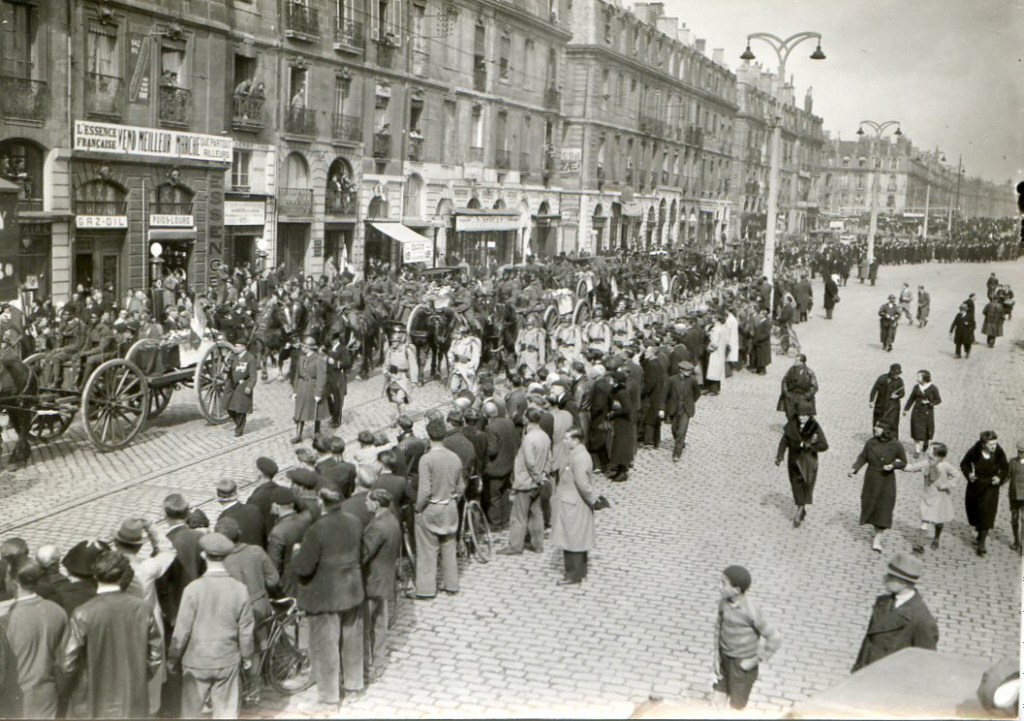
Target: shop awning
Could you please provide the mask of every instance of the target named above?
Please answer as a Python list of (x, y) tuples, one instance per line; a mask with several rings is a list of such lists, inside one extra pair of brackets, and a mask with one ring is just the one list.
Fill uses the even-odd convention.
[(401, 223), (395, 222), (372, 222), (371, 227), (399, 242), (402, 246), (403, 263), (430, 262), (433, 256), (433, 244), (430, 239), (414, 231)]
[(197, 232), (195, 228), (178, 228), (174, 229), (149, 229), (149, 241), (175, 240), (195, 240), (197, 237)]

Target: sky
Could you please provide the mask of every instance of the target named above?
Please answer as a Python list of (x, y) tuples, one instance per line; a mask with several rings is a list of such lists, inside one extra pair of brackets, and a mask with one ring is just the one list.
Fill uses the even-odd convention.
[[(825, 129), (845, 140), (854, 139), (860, 120), (900, 120), (902, 129), (918, 148), (940, 148), (954, 165), (962, 152), (966, 173), (999, 183), (1024, 180), (1024, 0), (664, 0), (666, 16), (677, 16), (698, 38), (706, 38), (708, 56), (714, 48), (724, 48), (726, 65), (736, 70), (749, 33), (768, 32), (784, 38), (801, 31), (821, 32), (826, 61), (809, 60), (814, 41), (805, 41), (788, 57), (786, 74), (793, 77), (798, 105), (809, 87), (813, 87), (813, 112), (823, 118)], [(761, 40), (751, 45), (758, 61), (774, 73), (778, 64), (775, 53)]]

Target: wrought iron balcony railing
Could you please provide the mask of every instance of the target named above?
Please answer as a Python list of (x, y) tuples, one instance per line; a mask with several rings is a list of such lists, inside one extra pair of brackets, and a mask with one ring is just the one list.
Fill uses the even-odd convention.
[(127, 214), (127, 202), (123, 200), (75, 200), (73, 203), (73, 208), (76, 215), (115, 216)]
[(264, 126), (263, 119), (264, 97), (241, 93), (236, 93), (233, 97), (233, 104), (232, 125), (237, 129), (259, 129)]
[(48, 109), (48, 97), (47, 82), (38, 80), (34, 80), (11, 76), (0, 76), (0, 106), (5, 117), (42, 121), (46, 118)]
[(373, 145), (373, 157), (378, 158), (391, 158), (391, 149), (392, 137), (390, 133), (378, 132), (374, 134)]
[(363, 47), (364, 40), (363, 23), (349, 20), (339, 20), (335, 27), (334, 38), (334, 46), (336, 50), (341, 50), (346, 49), (358, 51)]
[(334, 113), (332, 117), (332, 139), (350, 142), (359, 142), (362, 136), (361, 117), (338, 113)]
[(319, 17), (318, 9), (297, 0), (287, 0), (285, 7), (285, 30), (288, 37), (304, 40), (315, 40), (320, 38)]
[(313, 214), (313, 189), (280, 187), (277, 193), (277, 206), (279, 214), (290, 217), (307, 217)]
[(191, 91), (187, 89), (162, 85), (159, 90), (159, 100), (158, 117), (161, 124), (176, 127), (186, 127), (190, 124), (191, 112)]
[(119, 117), (123, 114), (124, 88), (123, 78), (90, 72), (86, 76), (86, 113)]
[(316, 110), (305, 108), (289, 108), (285, 120), (285, 132), (293, 134), (311, 136), (315, 136), (317, 131), (316, 122)]
[(352, 216), (356, 215), (357, 203), (357, 196), (355, 192), (351, 191), (328, 190), (326, 197), (326, 214), (330, 216)]

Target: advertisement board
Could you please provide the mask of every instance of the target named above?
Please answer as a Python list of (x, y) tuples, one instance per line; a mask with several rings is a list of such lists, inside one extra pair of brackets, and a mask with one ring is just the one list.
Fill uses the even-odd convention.
[(74, 124), (74, 137), (73, 150), (77, 152), (94, 153), (94, 152), (230, 163), (233, 155), (233, 141), (231, 137), (215, 136), (156, 128), (129, 126), (81, 120), (76, 120)]

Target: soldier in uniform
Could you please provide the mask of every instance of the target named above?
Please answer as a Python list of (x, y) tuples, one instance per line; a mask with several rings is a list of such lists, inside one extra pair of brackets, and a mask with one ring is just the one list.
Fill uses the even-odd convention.
[(585, 332), (585, 344), (587, 349), (598, 350), (605, 356), (609, 355), (611, 351), (613, 335), (612, 328), (608, 321), (604, 320), (596, 311), (591, 321), (586, 325)]
[(384, 391), (389, 401), (395, 404), (396, 410), (396, 418), (402, 415), (402, 406), (411, 403), (411, 385), (419, 382), (419, 373), (415, 347), (410, 343), (406, 342), (406, 329), (399, 324), (395, 324), (392, 328), (389, 338), (389, 346), (385, 353), (384, 362)]
[(480, 339), (472, 335), (465, 334), (463, 329), (457, 325), (452, 330), (452, 341), (448, 353), (448, 360), (449, 366), (452, 370), (449, 382), (449, 389), (453, 396), (464, 390), (475, 394), (477, 387), (476, 374), (480, 364), (482, 349), (482, 345)]
[(619, 306), (619, 313), (611, 320), (610, 325), (612, 333), (612, 340), (615, 346), (619, 348), (624, 347), (632, 338), (636, 330), (631, 316), (629, 302), (625, 301)]
[(314, 436), (320, 433), (321, 420), (329, 416), (326, 396), (327, 374), (327, 357), (319, 350), (314, 336), (305, 336), (300, 344), (301, 354), (297, 359), (293, 359), (293, 365), (296, 369), (293, 398), (295, 402), (294, 419), (296, 426), (296, 434), (291, 443), (301, 443), (305, 423), (312, 421), (314, 425)]
[(584, 342), (584, 337), (582, 329), (568, 318), (563, 316), (553, 335), (553, 357), (563, 360), (567, 367), (571, 367), (573, 363), (583, 358)]
[(99, 316), (88, 333), (85, 346), (80, 355), (84, 360), (84, 366), (81, 378), (83, 383), (99, 365), (116, 354), (117, 346), (117, 340), (115, 332), (111, 324), (110, 311), (105, 311)]
[(515, 344), (517, 367), (524, 365), (534, 374), (546, 363), (546, 347), (547, 343), (545, 330), (539, 326), (539, 316), (535, 313), (531, 313), (526, 318), (526, 327), (519, 331)]
[(237, 438), (244, 433), (247, 417), (253, 410), (253, 400), (252, 396), (258, 373), (258, 365), (256, 357), (247, 348), (243, 338), (236, 337), (234, 341), (233, 355), (230, 357), (229, 370), (225, 378), (224, 390), (226, 400), (225, 409), (234, 422), (234, 433)]
[(43, 361), (43, 372), (42, 387), (52, 387), (60, 380), (61, 371), (63, 363), (72, 359), (80, 352), (85, 344), (88, 332), (84, 324), (77, 315), (78, 310), (74, 303), (67, 303), (61, 311), (61, 318), (57, 336), (57, 348), (49, 352)]

